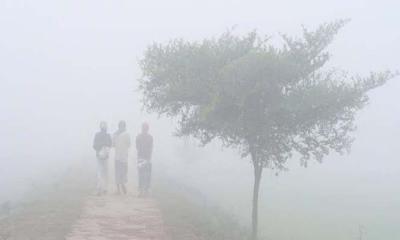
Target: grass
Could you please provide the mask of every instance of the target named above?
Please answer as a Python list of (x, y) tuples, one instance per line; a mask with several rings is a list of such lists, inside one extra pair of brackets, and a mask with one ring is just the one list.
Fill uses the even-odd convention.
[[(79, 218), (85, 199), (93, 188), (93, 176), (88, 175), (84, 170), (72, 170), (55, 183), (35, 187), (22, 203), (12, 206), (10, 210), (0, 218), (0, 240), (62, 240), (69, 233), (74, 222)], [(158, 200), (159, 206), (162, 212), (167, 234), (174, 240), (238, 240), (249, 239), (248, 229), (243, 228), (233, 216), (208, 202), (202, 194), (189, 187), (164, 179), (156, 179), (154, 187), (154, 197)]]
[(82, 174), (77, 170), (68, 172), (55, 183), (36, 187), (26, 196), (25, 200), (17, 205), (10, 207), (7, 212), (0, 219), (0, 240), (60, 240), (65, 239), (65, 235), (69, 232), (74, 221), (79, 217), (85, 198), (89, 193), (92, 187), (91, 181), (87, 179), (87, 174)]
[(155, 181), (154, 190), (154, 197), (158, 200), (159, 206), (162, 212), (167, 233), (172, 239), (177, 240), (238, 240), (249, 239), (249, 231), (240, 225), (235, 217), (225, 212), (219, 208), (208, 203), (204, 197), (199, 193), (188, 187), (166, 179), (159, 179)]

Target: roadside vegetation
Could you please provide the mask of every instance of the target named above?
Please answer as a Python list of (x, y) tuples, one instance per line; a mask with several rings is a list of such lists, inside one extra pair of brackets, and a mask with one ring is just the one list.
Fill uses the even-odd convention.
[(221, 239), (238, 240), (249, 239), (250, 231), (242, 225), (239, 222), (234, 216), (224, 211), (220, 208), (212, 204), (199, 192), (186, 185), (174, 181), (170, 179), (163, 178), (159, 178), (155, 180), (154, 189), (154, 197), (156, 198), (163, 215), (165, 226), (165, 230), (172, 240), (223, 240)]
[(88, 174), (84, 174), (80, 173), (81, 170), (69, 170), (66, 174), (55, 181), (45, 184), (39, 184), (31, 189), (22, 202), (18, 203), (7, 202), (3, 204), (0, 219), (0, 240), (62, 240), (69, 231), (72, 225), (79, 216), (84, 203), (85, 198), (93, 187)]

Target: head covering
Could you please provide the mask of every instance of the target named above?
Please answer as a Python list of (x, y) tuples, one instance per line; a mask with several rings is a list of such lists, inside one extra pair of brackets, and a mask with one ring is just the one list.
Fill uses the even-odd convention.
[(126, 131), (126, 122), (123, 120), (121, 120), (118, 125), (118, 129), (115, 134), (118, 135)]
[(145, 121), (142, 125), (142, 131), (143, 133), (147, 133), (149, 130), (149, 124), (146, 122)]
[(107, 131), (107, 123), (105, 121), (101, 121), (100, 123), (100, 127), (101, 131)]

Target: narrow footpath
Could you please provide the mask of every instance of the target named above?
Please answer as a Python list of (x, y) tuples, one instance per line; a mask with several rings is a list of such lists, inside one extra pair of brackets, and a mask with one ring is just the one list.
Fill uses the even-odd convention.
[(167, 240), (163, 224), (161, 213), (154, 199), (150, 198), (140, 198), (129, 195), (108, 195), (100, 197), (91, 195), (88, 199), (79, 220), (73, 225), (71, 233), (66, 238), (66, 240)]

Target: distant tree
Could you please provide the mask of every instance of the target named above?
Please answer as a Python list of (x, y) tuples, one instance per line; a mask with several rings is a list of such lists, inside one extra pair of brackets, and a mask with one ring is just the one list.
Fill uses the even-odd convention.
[(177, 136), (192, 136), (199, 139), (204, 145), (216, 138), (222, 140), (224, 146), (238, 149), (243, 158), (250, 157), (254, 170), (254, 179), (252, 221), (252, 238), (257, 239), (258, 213), (258, 195), (263, 168), (270, 168), (277, 172), (287, 169), (286, 164), (290, 158), (299, 156), (302, 165), (306, 166), (309, 159), (320, 161), (332, 151), (342, 153), (349, 151), (353, 138), (350, 133), (355, 129), (354, 119), (356, 112), (365, 106), (368, 101), (367, 92), (383, 84), (394, 75), (390, 71), (373, 73), (366, 77), (351, 76), (340, 70), (323, 68), (331, 56), (326, 50), (340, 28), (346, 24), (347, 20), (340, 20), (335, 22), (322, 25), (312, 32), (303, 27), (302, 37), (296, 38), (282, 35), (282, 44), (277, 46), (269, 42), (269, 39), (253, 32), (242, 37), (234, 35), (229, 31), (217, 38), (194, 43), (178, 39), (164, 45), (154, 44), (148, 47), (140, 64), (144, 76), (140, 80), (140, 88), (144, 96), (143, 101), (144, 107), (149, 111), (176, 118), (178, 122)]

